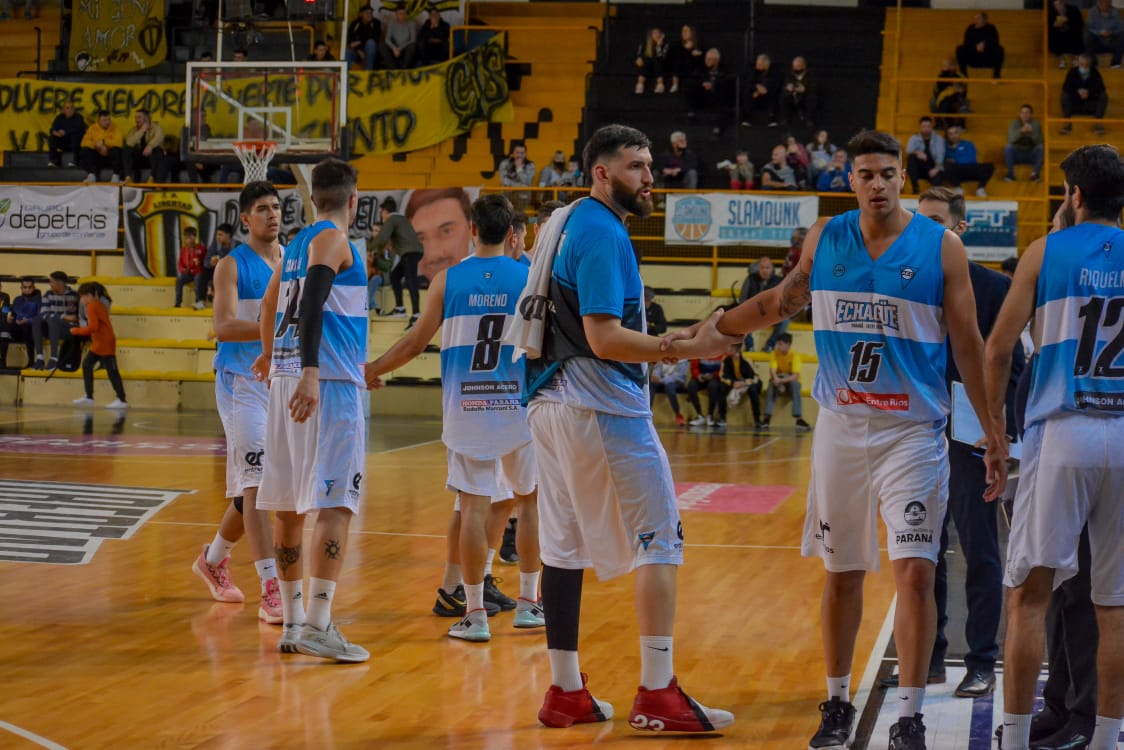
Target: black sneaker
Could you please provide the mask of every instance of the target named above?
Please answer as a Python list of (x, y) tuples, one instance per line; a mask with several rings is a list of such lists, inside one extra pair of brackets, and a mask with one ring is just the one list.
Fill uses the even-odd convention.
[(922, 722), (923, 715), (916, 712), (912, 718), (899, 718), (897, 722), (890, 726), (888, 750), (926, 750), (925, 735), (925, 727)]
[(826, 702), (821, 703), (819, 707), (822, 716), (820, 725), (818, 730), (809, 743), (809, 750), (844, 750), (849, 744), (856, 712), (854, 706), (849, 702), (845, 702), (836, 697)]
[(496, 586), (497, 583), (502, 583), (503, 579), (495, 577), (491, 575), (486, 575), (484, 581), (483, 598), (486, 606), (490, 602), (498, 606), (503, 611), (508, 611), (516, 608), (516, 601), (502, 593)]
[(795, 421), (796, 431), (799, 432), (808, 432), (812, 430), (811, 425), (801, 418), (797, 418)]
[(404, 318), (408, 316), (404, 307), (394, 307), (390, 312), (384, 315), (385, 317), (400, 318)]
[(501, 546), (499, 550), (499, 558), (504, 563), (513, 565), (519, 563), (519, 557), (516, 550), (516, 542), (515, 544), (517, 519), (509, 519), (503, 534)]
[[(466, 613), (465, 591), (462, 585), (458, 585), (451, 594), (442, 588), (438, 588), (437, 598), (432, 610), (435, 615), (443, 617), (464, 617)], [(500, 607), (485, 600), (484, 606), (488, 616), (492, 617), (500, 611)]]
[(410, 316), (406, 329), (407, 331), (413, 328), (417, 322), (419, 318), (419, 313), (415, 313)]

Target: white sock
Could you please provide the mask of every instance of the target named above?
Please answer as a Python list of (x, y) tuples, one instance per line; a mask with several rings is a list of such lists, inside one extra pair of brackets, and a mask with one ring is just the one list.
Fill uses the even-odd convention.
[(466, 612), (472, 612), (476, 610), (484, 608), (483, 597), (483, 592), (484, 584), (466, 584), (464, 585), (466, 596)]
[(827, 690), (828, 700), (838, 697), (843, 702), (850, 702), (850, 695), (849, 690), (851, 678), (851, 673), (840, 677), (827, 677)]
[(1028, 750), (1032, 714), (1016, 714), (1004, 713), (1003, 718), (1004, 729), (1003, 736), (1003, 745), (1005, 750)]
[(332, 580), (310, 577), (310, 596), (307, 617), (307, 623), (321, 630), (326, 630), (331, 621), (331, 605), (336, 587), (336, 582)]
[(653, 690), (667, 688), (674, 674), (673, 665), (673, 637), (653, 636), (640, 636), (641, 662), (641, 685), (648, 690)]
[(1124, 719), (1108, 717), (1098, 715), (1093, 736), (1087, 750), (1116, 750), (1119, 736), (1124, 725)]
[(548, 649), (548, 654), (551, 666), (552, 678), (552, 684), (557, 686), (566, 692), (572, 692), (583, 688), (577, 651), (571, 651), (556, 649)]
[(261, 590), (263, 594), (266, 592), (266, 585), (270, 579), (277, 578), (275, 558), (267, 558), (253, 562), (258, 573), (261, 586)]
[(463, 583), (462, 570), (461, 565), (447, 562), (446, 561), (443, 582), (441, 588), (451, 594), (457, 586)]
[(488, 576), (492, 575), (493, 565), (493, 561), (495, 556), (496, 550), (489, 548), (487, 554), (484, 575)]
[(915, 714), (921, 713), (922, 705), (924, 700), (925, 688), (921, 687), (909, 687), (899, 686), (898, 691), (898, 714), (899, 718), (913, 718)]
[(207, 547), (206, 558), (207, 564), (213, 567), (219, 566), (224, 559), (229, 556), (236, 542), (225, 540), (220, 533), (216, 533), (215, 537), (211, 544)]
[(520, 598), (524, 599), (531, 602), (538, 602), (539, 598), (538, 587), (539, 587), (540, 571), (538, 570), (530, 573), (520, 572)]
[(302, 580), (290, 581), (280, 579), (279, 584), (283, 613), (283, 619), (285, 624), (303, 625), (306, 621), (306, 616), (303, 604), (302, 585)]

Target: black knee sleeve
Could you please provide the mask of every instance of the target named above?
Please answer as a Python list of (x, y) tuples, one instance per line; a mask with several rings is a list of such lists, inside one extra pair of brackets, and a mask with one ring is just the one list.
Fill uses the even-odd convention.
[(578, 647), (578, 641), (582, 588), (584, 571), (580, 569), (575, 570), (565, 569), (544, 565), (541, 580), (541, 591), (543, 607), (546, 618), (546, 637), (548, 649), (576, 651)]
[(243, 514), (243, 496), (237, 496), (232, 499), (232, 504), (239, 514)]

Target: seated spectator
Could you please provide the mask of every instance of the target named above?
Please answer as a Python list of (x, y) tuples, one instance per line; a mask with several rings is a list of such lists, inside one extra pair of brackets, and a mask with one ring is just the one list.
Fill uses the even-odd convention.
[(698, 185), (698, 162), (696, 154), (688, 148), (687, 138), (684, 132), (676, 131), (670, 135), (670, 150), (663, 152), (655, 158), (653, 173), (656, 186), (662, 188), (696, 189)]
[(10, 295), (2, 290), (2, 284), (0, 284), (0, 370), (7, 368), (7, 354), (11, 341), (11, 333), (9, 329), (9, 316), (11, 312), (11, 300)]
[(1048, 6), (1048, 51), (1058, 57), (1058, 67), (1064, 69), (1068, 66), (1067, 55), (1075, 57), (1084, 51), (1084, 20), (1079, 8), (1062, 0), (1052, 0)]
[(686, 388), (690, 364), (688, 360), (679, 360), (673, 363), (659, 362), (653, 365), (650, 378), (650, 404), (654, 404), (655, 394), (660, 392), (665, 393), (672, 411), (677, 425), (682, 426), (686, 424), (685, 417), (681, 414), (677, 394)]
[(644, 290), (645, 306), (646, 304), (645, 315), (647, 326), (647, 333), (656, 336), (662, 336), (667, 330), (668, 326), (665, 313), (661, 305), (655, 301), (655, 292), (649, 287), (645, 286)]
[(734, 162), (724, 160), (716, 165), (718, 169), (723, 169), (727, 171), (729, 178), (729, 185), (731, 190), (749, 190), (753, 188), (755, 173), (754, 165), (749, 159), (748, 150), (739, 150), (735, 156)]
[(741, 125), (751, 127), (757, 114), (762, 113), (770, 127), (777, 125), (776, 112), (779, 83), (771, 65), (771, 58), (766, 54), (759, 54), (755, 61), (754, 68), (748, 77), (747, 85), (743, 92), (742, 98), (743, 108)]
[(782, 268), (781, 273), (782, 278), (788, 275), (799, 264), (804, 242), (808, 232), (807, 228), (800, 227), (795, 229), (790, 238), (790, 246), (786, 254), (785, 261)]
[(394, 19), (387, 24), (385, 35), (381, 48), (383, 62), (386, 69), (406, 69), (414, 67), (414, 60), (416, 52), (417, 34), (417, 27), (409, 16), (404, 2), (398, 2), (395, 8)]
[(948, 184), (957, 187), (964, 181), (977, 181), (976, 196), (983, 198), (987, 198), (986, 187), (996, 168), (992, 163), (979, 163), (976, 148), (972, 142), (961, 138), (961, 128), (952, 125), (946, 132), (946, 151), (944, 176)]
[(40, 370), (44, 369), (44, 360), (42, 346), (42, 332), (43, 328), (41, 314), (42, 294), (35, 286), (34, 280), (29, 276), (23, 276), (20, 281), (20, 294), (12, 300), (11, 307), (8, 316), (8, 331), (13, 342), (21, 341), (26, 344), (28, 356), (28, 367)]
[(1102, 123), (1108, 103), (1108, 96), (1103, 79), (1089, 54), (1081, 54), (1078, 58), (1078, 65), (1069, 70), (1064, 81), (1061, 96), (1062, 109), (1067, 121), (1061, 130), (1062, 136), (1071, 132), (1072, 125), (1069, 119), (1076, 115), (1092, 116), (1097, 120), (1094, 130), (1098, 136), (1104, 136), (1105, 130)]
[(567, 161), (566, 170), (563, 174), (561, 180), (561, 185), (569, 187), (580, 187), (584, 186), (584, 175), (581, 169), (580, 160), (575, 156), (571, 156)]
[[(12, 0), (3, 0), (3, 4), (0, 7), (0, 20), (5, 20), (17, 17), (17, 13), (12, 6)], [(37, 6), (35, 0), (26, 0), (24, 12), (24, 19), (31, 19), (35, 17), (35, 11)]]
[(711, 48), (706, 52), (704, 66), (686, 82), (686, 96), (689, 118), (694, 119), (698, 111), (707, 111), (717, 114), (718, 120), (712, 131), (714, 135), (718, 135), (727, 127), (732, 112), (733, 102), (731, 80), (721, 66), (721, 56), (718, 48)]
[(1023, 104), (1020, 109), (1019, 117), (1010, 124), (1008, 130), (1007, 143), (1004, 152), (1007, 174), (1004, 181), (1011, 182), (1015, 181), (1014, 165), (1019, 164), (1033, 164), (1031, 180), (1036, 182), (1039, 178), (1044, 159), (1044, 141), (1040, 123), (1033, 118), (1033, 108), (1028, 104)]
[(560, 186), (566, 171), (566, 158), (565, 153), (559, 150), (554, 153), (551, 163), (544, 167), (539, 177), (538, 186), (544, 188), (550, 188)]
[(665, 77), (672, 77), (671, 93), (678, 92), (678, 76), (674, 74), (673, 61), (671, 57), (671, 47), (662, 30), (657, 27), (650, 30), (645, 40), (638, 46), (635, 63), (640, 70), (634, 92), (639, 95), (645, 93), (646, 84), (651, 79), (655, 79), (653, 92), (657, 94), (666, 93)]
[(440, 10), (434, 5), (429, 5), (427, 9), (427, 18), (418, 33), (418, 46), (420, 63), (424, 66), (437, 64), (448, 61), (450, 54), (451, 25), (441, 16)]
[(761, 180), (760, 189), (765, 190), (794, 190), (798, 189), (795, 172), (788, 162), (788, 149), (784, 144), (779, 144), (772, 149), (771, 160), (761, 168)]
[(700, 45), (695, 27), (684, 24), (681, 29), (681, 35), (678, 45), (672, 51), (674, 58), (674, 70), (680, 81), (685, 81), (694, 76), (704, 63), (704, 48)]
[(817, 111), (819, 96), (818, 82), (808, 72), (807, 63), (804, 57), (798, 56), (793, 59), (791, 67), (780, 90), (779, 99), (779, 125), (784, 126), (795, 119), (810, 127), (814, 126), (814, 121)]
[[(527, 159), (527, 153), (525, 145), (518, 143), (513, 144), (510, 156), (501, 161), (498, 168), (502, 186), (509, 187), (533, 187), (536, 174), (536, 165)], [(514, 206), (519, 210), (523, 210), (530, 203), (530, 192), (513, 192), (508, 194)]]
[(933, 187), (942, 183), (945, 157), (945, 142), (939, 133), (934, 132), (932, 117), (922, 116), (919, 122), (919, 132), (911, 136), (907, 143), (907, 174), (910, 180), (913, 194), (919, 192), (918, 182), (923, 179), (929, 181)]
[(224, 222), (217, 227), (214, 240), (208, 248), (203, 262), (202, 273), (204, 277), (203, 287), (207, 290), (206, 299), (213, 300), (213, 275), (219, 261), (227, 255), (233, 248), (233, 228), (231, 224)]
[(808, 181), (818, 181), (819, 174), (827, 168), (837, 147), (830, 142), (830, 137), (827, 130), (821, 129), (816, 134), (812, 142), (807, 143), (806, 150), (809, 158), (808, 171)]
[(183, 288), (186, 283), (195, 282), (196, 300), (194, 304), (195, 309), (200, 310), (205, 307), (205, 295), (206, 289), (201, 282), (203, 278), (202, 269), (204, 259), (206, 255), (206, 248), (197, 241), (197, 230), (190, 226), (183, 229), (183, 243), (178, 257), (174, 305), (177, 309), (182, 306)]
[(135, 125), (125, 137), (122, 153), (125, 176), (139, 182), (142, 169), (147, 166), (151, 170), (152, 180), (159, 183), (167, 182), (167, 164), (163, 148), (165, 135), (160, 125), (152, 122), (148, 110), (138, 109), (135, 115)]
[(978, 11), (975, 16), (973, 23), (965, 30), (963, 44), (957, 47), (956, 56), (961, 72), (967, 77), (968, 67), (983, 68), (992, 68), (994, 78), (1000, 78), (1004, 57), (1004, 49), (1001, 45), (998, 31), (994, 25), (989, 23), (986, 11)]
[(820, 173), (815, 187), (818, 192), (853, 192), (850, 183), (851, 166), (849, 162), (847, 152), (843, 149), (837, 149), (827, 169)]
[(790, 134), (785, 137), (786, 155), (787, 164), (794, 170), (794, 175), (799, 189), (806, 189), (808, 184), (808, 171), (810, 163), (810, 156), (805, 148), (794, 135)]
[(46, 369), (54, 369), (58, 363), (60, 345), (70, 337), (70, 328), (78, 325), (79, 300), (77, 292), (68, 286), (68, 278), (65, 272), (55, 271), (49, 275), (49, 290), (42, 298), (40, 313), (43, 323), (43, 329), (48, 337), (49, 357), (46, 364)]
[[(969, 103), (967, 97), (966, 77), (959, 71), (951, 58), (946, 58), (943, 62), (933, 89), (930, 105), (930, 111), (934, 113), (947, 114), (961, 113), (969, 111)], [(935, 126), (942, 129), (954, 124), (963, 128), (965, 124), (964, 118), (955, 118), (937, 117)]]
[[(690, 360), (691, 379), (687, 383), (688, 400), (697, 415), (688, 423), (692, 426), (717, 426), (723, 429), (726, 425), (726, 398), (725, 387), (721, 379), (722, 358)], [(708, 409), (704, 417), (699, 396), (700, 389), (705, 389), (708, 396)]]
[[(780, 284), (782, 277), (775, 273), (772, 260), (767, 256), (762, 256), (758, 261), (747, 269), (747, 278), (743, 281), (739, 294), (739, 304), (759, 294)], [(775, 325), (764, 347), (765, 352), (772, 351), (780, 337), (788, 328), (790, 320), (786, 318)], [(754, 342), (752, 334), (748, 334), (745, 340), (745, 344), (748, 351), (754, 351)]]
[(381, 36), (381, 23), (374, 15), (373, 10), (370, 5), (364, 5), (359, 10), (358, 17), (349, 24), (347, 35), (348, 47), (345, 60), (353, 64), (360, 64), (367, 70), (374, 70), (378, 57), (378, 46)]
[(314, 44), (313, 51), (309, 56), (307, 60), (320, 62), (327, 61), (334, 61), (335, 59), (329, 50), (327, 44), (322, 40), (316, 40)]
[(62, 105), (61, 112), (54, 118), (48, 135), (49, 157), (49, 167), (62, 167), (62, 153), (69, 153), (69, 158), (65, 167), (72, 168), (76, 166), (76, 161), (79, 157), (81, 142), (86, 130), (85, 122), (81, 115), (76, 113), (73, 102), (67, 100)]
[(721, 378), (727, 394), (727, 408), (735, 408), (743, 399), (749, 402), (753, 416), (755, 429), (760, 429), (762, 425), (760, 398), (762, 390), (762, 382), (754, 369), (742, 355), (742, 344), (736, 344), (731, 347), (731, 355), (724, 359)]
[(398, 259), (389, 244), (379, 250), (369, 244), (367, 248), (368, 298), (368, 309), (372, 311), (377, 315), (381, 315), (382, 311), (379, 298), (379, 291), (385, 284)]
[(112, 121), (108, 111), (103, 109), (96, 112), (96, 122), (88, 127), (80, 144), (79, 165), (87, 174), (84, 181), (89, 183), (96, 182), (101, 169), (107, 167), (112, 171), (111, 182), (119, 182), (122, 171), (122, 155), (123, 137)]
[(1087, 54), (1091, 55), (1095, 62), (1098, 53), (1107, 52), (1111, 54), (1110, 66), (1119, 69), (1124, 51), (1124, 25), (1119, 12), (1112, 6), (1112, 0), (1097, 0), (1096, 6), (1088, 11), (1084, 35), (1084, 47)]
[(778, 337), (775, 349), (771, 358), (769, 376), (770, 380), (766, 396), (765, 411), (762, 429), (769, 429), (777, 395), (790, 395), (792, 399), (792, 415), (795, 420), (797, 433), (811, 431), (811, 427), (802, 417), (802, 402), (800, 376), (802, 365), (801, 354), (792, 351), (792, 334), (785, 333)]

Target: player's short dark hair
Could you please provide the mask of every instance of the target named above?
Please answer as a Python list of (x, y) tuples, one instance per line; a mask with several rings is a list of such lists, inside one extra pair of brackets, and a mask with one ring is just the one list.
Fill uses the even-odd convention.
[(777, 336), (776, 341), (778, 343), (785, 343), (791, 345), (793, 341), (792, 334), (786, 332)]
[(859, 156), (870, 154), (884, 154), (901, 159), (901, 144), (895, 137), (886, 132), (874, 130), (862, 130), (848, 142), (846, 149), (852, 161)]
[[(279, 193), (272, 183), (265, 181), (255, 181), (246, 184), (240, 193), (239, 198), (239, 206), (240, 212), (249, 212), (256, 201), (264, 197), (271, 196), (280, 200)], [(231, 230), (227, 230), (229, 234)]]
[(406, 218), (411, 221), (415, 213), (422, 208), (432, 203), (442, 200), (455, 200), (460, 206), (466, 219), (471, 219), (471, 202), (465, 190), (456, 186), (452, 188), (444, 188), (416, 190), (412, 193), (405, 212)]
[(1066, 156), (1060, 165), (1070, 192), (1075, 188), (1081, 188), (1084, 203), (1091, 219), (1118, 221), (1124, 205), (1124, 164), (1117, 149), (1106, 144), (1080, 146)]
[(587, 174), (591, 174), (594, 164), (603, 158), (617, 155), (622, 148), (651, 148), (651, 142), (648, 136), (638, 129), (619, 124), (611, 124), (602, 127), (595, 131), (583, 149), (583, 169)]
[(966, 202), (962, 191), (948, 186), (931, 187), (919, 196), (918, 203), (928, 200), (943, 202), (948, 205), (950, 218), (954, 225), (966, 220)]
[(542, 203), (538, 209), (537, 218), (540, 223), (544, 221), (556, 210), (565, 207), (565, 203), (558, 200), (550, 200)]
[(512, 228), (513, 218), (515, 211), (510, 200), (504, 194), (489, 194), (478, 197), (471, 205), (471, 218), (483, 243), (490, 245), (495, 245), (503, 242)]
[(516, 210), (513, 215), (511, 225), (513, 229), (517, 230), (525, 229), (528, 222), (526, 214), (521, 211)]
[(1028, 109), (1033, 113), (1034, 109), (1032, 105), (1028, 103), (1023, 103), (1020, 107), (1020, 112), (1022, 108), (1026, 108)]
[(933, 123), (933, 118), (928, 115), (924, 115), (919, 118), (919, 125), (927, 122), (931, 124)]
[(229, 223), (223, 223), (217, 225), (216, 231), (221, 231), (226, 233), (232, 235), (234, 231), (233, 226)]
[(1018, 264), (1018, 260), (1017, 256), (1009, 256), (1000, 263), (1000, 267), (1002, 271), (1012, 274), (1014, 274)]
[(340, 210), (346, 207), (357, 186), (357, 171), (345, 161), (333, 158), (328, 158), (318, 163), (313, 169), (311, 175), (311, 194), (312, 200), (317, 209), (322, 212), (331, 212)]
[(49, 274), (49, 278), (54, 280), (59, 281), (66, 283), (69, 279), (67, 275), (64, 271), (54, 271)]

